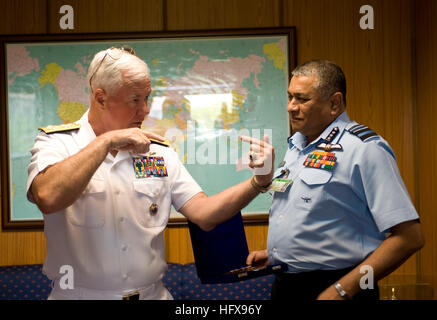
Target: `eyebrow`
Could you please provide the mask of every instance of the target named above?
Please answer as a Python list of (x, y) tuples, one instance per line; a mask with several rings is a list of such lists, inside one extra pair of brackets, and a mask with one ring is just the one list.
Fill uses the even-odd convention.
[(287, 94), (295, 97), (298, 98), (304, 98), (309, 99), (310, 97), (311, 96), (298, 92), (297, 92), (293, 94), (292, 92), (288, 91), (287, 92), (289, 93)]
[[(141, 97), (141, 94), (134, 93), (132, 94), (131, 94), (127, 97), (132, 98), (136, 98)], [(146, 95), (146, 99), (147, 98), (151, 95), (149, 94), (150, 95)]]

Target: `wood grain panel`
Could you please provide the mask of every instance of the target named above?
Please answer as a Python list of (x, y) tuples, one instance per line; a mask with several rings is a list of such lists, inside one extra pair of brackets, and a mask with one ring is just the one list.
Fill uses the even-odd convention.
[(59, 12), (60, 7), (66, 3), (62, 0), (49, 0), (49, 33), (90, 33), (113, 32), (155, 31), (162, 30), (163, 26), (163, 0), (150, 0), (146, 1), (140, 0), (73, 0), (67, 2), (74, 8), (74, 30), (61, 30), (59, 24), (59, 20), (62, 16)]
[(43, 263), (46, 253), (45, 238), (43, 232), (0, 232), (0, 266), (11, 265), (38, 264)]
[(41, 34), (47, 32), (47, 17), (46, 13), (47, 0), (1, 0), (0, 21), (0, 34), (4, 35), (9, 34)]
[(260, 0), (256, 1), (250, 0), (167, 0), (167, 24), (168, 30), (179, 30), (239, 28), (275, 27), (280, 26), (280, 11), (279, 0)]
[[(189, 263), (194, 262), (194, 258), (189, 231), (187, 226), (170, 226), (172, 227), (167, 227), (164, 233), (166, 254), (166, 258), (168, 262), (183, 263)], [(268, 228), (267, 224), (260, 224), (258, 225), (245, 225), (245, 230), (249, 251), (258, 250), (262, 250), (266, 248), (267, 238), (267, 232)]]
[[(43, 263), (46, 255), (45, 238), (43, 232), (0, 232), (0, 266), (10, 265), (33, 264), (39, 264)], [(186, 263), (194, 262), (194, 259), (188, 227), (184, 226), (167, 227), (164, 232), (164, 238), (166, 254), (167, 262)], [(261, 250), (266, 248), (267, 234), (268, 225), (248, 225), (245, 229), (249, 250)]]
[(184, 226), (179, 226), (175, 227), (167, 227), (165, 235), (165, 240), (166, 258), (168, 262), (181, 263), (185, 264), (186, 263), (194, 262), (194, 258), (191, 243), (188, 227)]
[(416, 90), (417, 98), (417, 119), (418, 141), (418, 178), (420, 189), (419, 201), (422, 225), (426, 243), (421, 255), (421, 274), (424, 281), (433, 284), (435, 299), (437, 295), (437, 219), (435, 209), (437, 205), (437, 168), (429, 164), (429, 160), (437, 157), (436, 145), (437, 137), (437, 113), (436, 109), (437, 103), (437, 20), (437, 3), (433, 0), (418, 0), (416, 4), (416, 58), (417, 80)]

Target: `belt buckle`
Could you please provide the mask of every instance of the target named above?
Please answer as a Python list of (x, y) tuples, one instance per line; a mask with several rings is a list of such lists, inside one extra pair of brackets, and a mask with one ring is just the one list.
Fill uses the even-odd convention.
[(123, 300), (139, 300), (140, 293), (138, 291), (134, 291), (136, 292), (133, 292), (129, 294), (123, 296), (122, 299)]

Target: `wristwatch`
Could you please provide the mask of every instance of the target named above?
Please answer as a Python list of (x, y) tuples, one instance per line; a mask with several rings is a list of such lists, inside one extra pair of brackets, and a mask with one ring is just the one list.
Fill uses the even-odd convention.
[(339, 282), (335, 282), (334, 285), (335, 288), (341, 297), (345, 299), (349, 300), (350, 298), (347, 293), (343, 288)]

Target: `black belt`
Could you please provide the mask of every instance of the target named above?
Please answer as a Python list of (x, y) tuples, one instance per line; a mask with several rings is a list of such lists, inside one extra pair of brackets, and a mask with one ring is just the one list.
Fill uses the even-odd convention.
[(317, 270), (304, 272), (294, 273), (288, 273), (286, 272), (275, 275), (279, 278), (284, 280), (307, 281), (313, 282), (319, 279), (335, 279), (334, 282), (338, 280), (343, 276), (353, 270), (356, 266), (346, 268), (342, 269), (330, 270)]
[(139, 292), (135, 292), (130, 294), (129, 294), (122, 297), (122, 300), (139, 300), (140, 294)]
[[(274, 283), (273, 283), (271, 296), (272, 300), (285, 300), (296, 299), (313, 300), (317, 298), (319, 294), (339, 280), (345, 275), (354, 269), (356, 266), (335, 270), (318, 270), (296, 273), (286, 273), (276, 274)], [(363, 290), (354, 297), (354, 299), (364, 299), (379, 300), (379, 291), (376, 280), (374, 283), (374, 290), (369, 289)]]

